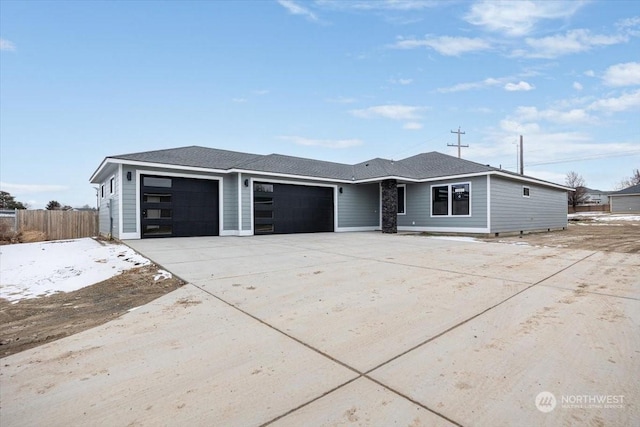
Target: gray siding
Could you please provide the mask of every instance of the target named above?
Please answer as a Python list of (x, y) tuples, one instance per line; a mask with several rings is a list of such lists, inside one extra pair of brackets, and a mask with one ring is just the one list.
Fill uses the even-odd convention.
[[(105, 235), (110, 235), (115, 238), (119, 238), (119, 211), (118, 213), (119, 203), (118, 196), (120, 191), (119, 186), (118, 167), (114, 166), (104, 173), (104, 180), (100, 183), (99, 190), (99, 233)], [(112, 194), (110, 191), (110, 181), (114, 177), (114, 190)], [(104, 198), (102, 195), (102, 188), (104, 188)]]
[(610, 197), (611, 205), (611, 213), (640, 213), (640, 195), (628, 195), (626, 196), (616, 196)]
[[(448, 180), (406, 185), (406, 215), (398, 215), (398, 226), (405, 227), (429, 227), (452, 228), (487, 228), (487, 193), (486, 176), (460, 179)], [(454, 184), (457, 183), (470, 183), (470, 192), (471, 216), (435, 216), (431, 217), (431, 186)]]
[(238, 174), (232, 174), (224, 176), (223, 181), (224, 185), (223, 186), (223, 230), (238, 230)]
[[(567, 226), (567, 195), (565, 190), (536, 185), (494, 176), (491, 176), (491, 232), (512, 232), (542, 230), (563, 228)], [(523, 197), (523, 185), (530, 188), (530, 197)]]
[[(122, 197), (123, 207), (122, 211), (123, 219), (123, 233), (133, 233), (137, 232), (136, 215), (137, 204), (136, 195), (136, 173), (134, 167), (125, 165), (123, 168), (123, 192)], [(132, 177), (131, 181), (127, 181), (126, 177), (128, 172), (131, 172)]]
[(373, 184), (350, 185), (339, 185), (343, 190), (342, 194), (338, 193), (338, 227), (380, 227), (380, 187), (378, 183)]

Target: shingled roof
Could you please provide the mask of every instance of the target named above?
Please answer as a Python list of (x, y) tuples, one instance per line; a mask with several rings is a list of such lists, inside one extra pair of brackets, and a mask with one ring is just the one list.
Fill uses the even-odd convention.
[(412, 180), (424, 180), (441, 177), (496, 172), (518, 179), (528, 179), (555, 186), (556, 184), (516, 174), (497, 168), (435, 152), (424, 153), (400, 160), (377, 158), (352, 165), (276, 154), (261, 155), (197, 146), (187, 146), (178, 148), (132, 153), (107, 157), (103, 163), (94, 174), (96, 176), (104, 164), (111, 162), (138, 162), (200, 168), (225, 171), (257, 172), (346, 181), (372, 181), (388, 178)]
[(260, 155), (196, 146), (184, 147), (111, 156), (108, 158), (141, 162), (225, 170), (233, 169), (343, 180), (363, 180), (393, 177), (412, 179), (420, 179), (490, 171), (498, 169), (435, 152), (425, 153), (397, 161), (379, 158), (373, 159), (353, 165), (275, 154)]
[(609, 195), (616, 196), (631, 195), (636, 194), (640, 194), (640, 184), (636, 184), (636, 185), (631, 186), (621, 190), (612, 193)]

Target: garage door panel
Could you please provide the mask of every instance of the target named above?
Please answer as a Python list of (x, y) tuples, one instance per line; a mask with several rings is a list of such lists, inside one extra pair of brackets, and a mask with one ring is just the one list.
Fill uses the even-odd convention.
[(321, 187), (300, 185), (255, 183), (254, 190), (254, 234), (282, 234), (320, 232), (329, 232), (334, 231), (334, 210), (333, 189), (329, 187)]
[(165, 177), (142, 176), (141, 185), (142, 237), (178, 237), (219, 235), (219, 220), (218, 181), (214, 180), (173, 177), (169, 178)]

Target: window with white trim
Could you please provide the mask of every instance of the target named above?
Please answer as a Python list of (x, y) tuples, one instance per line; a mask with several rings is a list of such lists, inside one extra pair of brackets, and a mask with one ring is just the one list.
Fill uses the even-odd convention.
[(397, 202), (397, 214), (400, 215), (405, 215), (406, 213), (406, 186), (405, 184), (401, 184), (397, 186), (397, 195), (398, 193)]
[(457, 183), (442, 185), (435, 185), (431, 186), (432, 209), (431, 216), (471, 216), (471, 202), (470, 193), (471, 185), (469, 181), (462, 183)]
[(109, 185), (110, 183), (110, 193), (111, 195), (114, 194), (115, 188), (115, 177), (111, 177), (110, 180)]
[(529, 198), (530, 196), (530, 187), (526, 186), (523, 186), (522, 189), (522, 196), (526, 198)]
[(103, 183), (101, 186), (101, 198), (104, 198), (105, 196), (105, 186)]

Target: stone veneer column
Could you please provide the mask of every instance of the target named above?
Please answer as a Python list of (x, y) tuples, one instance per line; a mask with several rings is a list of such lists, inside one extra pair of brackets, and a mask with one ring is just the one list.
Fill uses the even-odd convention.
[(395, 179), (389, 179), (383, 181), (381, 185), (382, 189), (382, 233), (397, 233), (397, 207), (398, 203), (397, 182)]

